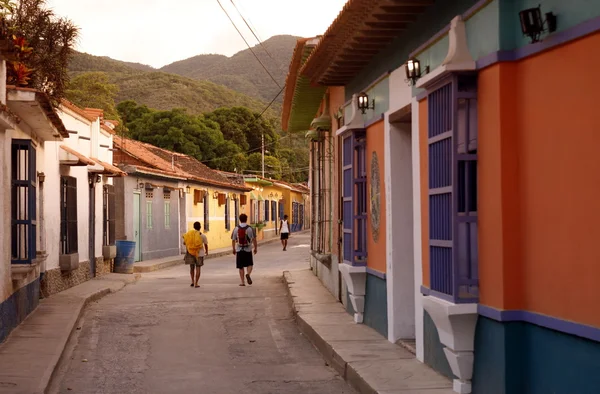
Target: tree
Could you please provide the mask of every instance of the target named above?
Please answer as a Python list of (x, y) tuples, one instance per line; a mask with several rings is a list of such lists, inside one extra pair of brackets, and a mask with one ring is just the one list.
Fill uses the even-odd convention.
[(105, 118), (118, 120), (122, 119), (115, 105), (115, 100), (118, 90), (117, 85), (111, 84), (106, 73), (100, 72), (90, 72), (81, 74), (76, 77), (70, 82), (68, 90), (66, 92), (66, 97), (75, 104), (83, 108), (98, 108), (104, 110)]
[(245, 107), (233, 107), (231, 108), (220, 108), (212, 112), (205, 114), (206, 117), (218, 123), (225, 139), (233, 141), (240, 147), (242, 151), (257, 151), (261, 149), (262, 137), (264, 134), (265, 144), (273, 155), (277, 151), (279, 136), (274, 127), (272, 120), (265, 118)]
[[(269, 178), (277, 179), (281, 179), (282, 171), (282, 165), (279, 159), (273, 156), (265, 155), (264, 161), (265, 165), (265, 176)], [(262, 157), (261, 153), (252, 153), (248, 158), (248, 170), (252, 171), (252, 174), (256, 174), (258, 175), (262, 173)]]
[[(69, 80), (67, 68), (73, 51), (73, 47), (79, 35), (79, 28), (67, 19), (56, 16), (53, 11), (46, 7), (46, 0), (19, 0), (16, 4), (4, 1), (0, 5), (4, 12), (4, 19), (9, 32), (12, 32), (19, 55), (16, 60), (7, 65), (7, 77), (9, 81), (15, 81), (20, 85), (38, 89), (47, 93), (51, 98), (54, 104), (58, 106), (60, 99), (64, 96)], [(31, 48), (30, 52), (24, 53), (23, 48)], [(27, 73), (27, 77), (22, 79), (22, 72)]]
[(116, 108), (121, 118), (125, 122), (133, 122), (141, 118), (148, 113), (153, 111), (145, 105), (138, 105), (135, 101), (131, 100), (126, 100), (118, 104)]

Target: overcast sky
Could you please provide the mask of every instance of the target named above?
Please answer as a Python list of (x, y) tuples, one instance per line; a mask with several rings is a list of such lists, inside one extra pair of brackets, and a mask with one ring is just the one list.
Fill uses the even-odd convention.
[[(82, 30), (77, 50), (100, 56), (109, 56), (116, 59), (142, 63), (157, 67), (200, 54), (217, 53), (229, 56), (247, 47), (215, 0), (47, 0), (48, 5), (59, 15), (71, 18)], [(233, 0), (244, 16), (250, 23), (263, 41), (274, 35), (285, 34), (307, 37), (323, 34), (341, 10), (347, 0)], [(251, 45), (257, 43), (238, 15), (230, 0), (220, 0)]]

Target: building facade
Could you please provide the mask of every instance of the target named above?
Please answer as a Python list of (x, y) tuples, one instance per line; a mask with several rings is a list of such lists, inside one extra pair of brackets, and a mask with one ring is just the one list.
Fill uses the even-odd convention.
[[(600, 58), (594, 49), (600, 38), (600, 6), (587, 2), (479, 0), (412, 4), (397, 2), (350, 0), (322, 38), (300, 41), (291, 63), (286, 88), (283, 123), (290, 131), (308, 130), (314, 148), (311, 176), (311, 200), (318, 219), (322, 203), (342, 225), (337, 238), (342, 247), (322, 256), (313, 244), (314, 270), (333, 294), (343, 293), (341, 299), (357, 321), (369, 325), (393, 342), (414, 343), (416, 357), (452, 380), (457, 393), (593, 393), (600, 387), (597, 359), (600, 345), (599, 299), (590, 280), (598, 276), (598, 255), (592, 241), (600, 212), (589, 200), (600, 185), (597, 178), (600, 161), (590, 150), (597, 144), (598, 121), (588, 97), (596, 91), (597, 80), (592, 73)], [(318, 158), (327, 155), (327, 146), (332, 146), (334, 172), (341, 181), (330, 190)], [(563, 83), (556, 84), (557, 77), (573, 68), (580, 71)], [(319, 120), (324, 114), (332, 117), (329, 129)], [(331, 208), (323, 197), (333, 189)], [(336, 287), (336, 273), (342, 278), (341, 290)], [(420, 73), (406, 72), (413, 70), (418, 61)]]

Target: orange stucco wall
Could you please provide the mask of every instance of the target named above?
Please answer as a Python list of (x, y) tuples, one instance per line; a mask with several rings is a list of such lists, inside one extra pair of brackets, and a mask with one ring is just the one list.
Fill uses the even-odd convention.
[[(334, 116), (337, 112), (345, 103), (345, 87), (332, 87), (328, 89), (330, 104), (330, 115), (332, 119), (333, 150), (334, 150), (333, 158), (334, 172), (332, 188), (333, 197), (333, 218), (342, 218), (341, 206), (339, 196), (341, 196), (341, 160), (342, 156), (340, 148), (341, 144), (341, 138), (334, 135), (338, 128), (337, 121)], [(342, 245), (339, 241), (341, 238), (341, 224), (334, 220), (333, 229), (333, 238), (334, 242), (333, 249), (334, 253), (338, 256), (342, 256)]]
[[(382, 120), (368, 127), (366, 134), (366, 150), (367, 172), (367, 186), (369, 199), (368, 204), (367, 239), (367, 247), (368, 253), (367, 266), (380, 272), (386, 272), (386, 211), (385, 207), (386, 201), (385, 197), (384, 148), (384, 121)], [(371, 192), (372, 179), (371, 175), (373, 152), (376, 152), (379, 168), (380, 190), (380, 205), (379, 236), (376, 243), (373, 236), (373, 228), (371, 218), (371, 207), (370, 202), (372, 197)]]
[(422, 280), (424, 286), (429, 287), (430, 283), (429, 250), (429, 226), (428, 171), (428, 107), (427, 100), (425, 99), (419, 102), (419, 141), (420, 163), (420, 184), (421, 206), (421, 222), (422, 262)]
[(600, 86), (596, 70), (600, 69), (600, 34), (596, 34), (516, 63), (496, 65), (480, 72), (479, 81), (479, 237), (481, 302), (500, 309), (522, 309), (600, 327), (600, 293), (597, 288), (600, 275), (600, 205), (597, 200), (600, 187), (600, 120), (597, 96)]

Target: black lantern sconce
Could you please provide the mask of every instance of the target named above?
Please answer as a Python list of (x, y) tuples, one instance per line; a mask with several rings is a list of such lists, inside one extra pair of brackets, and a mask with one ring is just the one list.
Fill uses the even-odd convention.
[(536, 8), (532, 8), (523, 10), (519, 14), (523, 35), (530, 37), (532, 43), (538, 42), (542, 33), (547, 31), (550, 33), (556, 31), (557, 26), (556, 17), (552, 12), (545, 13), (546, 21), (542, 20), (541, 5)]
[(405, 68), (406, 74), (406, 80), (409, 84), (414, 86), (416, 84), (417, 80), (421, 78), (425, 74), (429, 72), (429, 66), (425, 67), (423, 72), (421, 68), (420, 61), (416, 59), (409, 59), (406, 64)]
[(188, 184), (185, 188), (185, 192), (186, 194), (190, 194), (191, 190), (190, 186)]
[(376, 100), (372, 99), (372, 106), (369, 105), (369, 96), (364, 92), (362, 92), (358, 97), (358, 109), (361, 110), (362, 114), (366, 114), (366, 110), (370, 109), (374, 110), (375, 108), (375, 101)]

